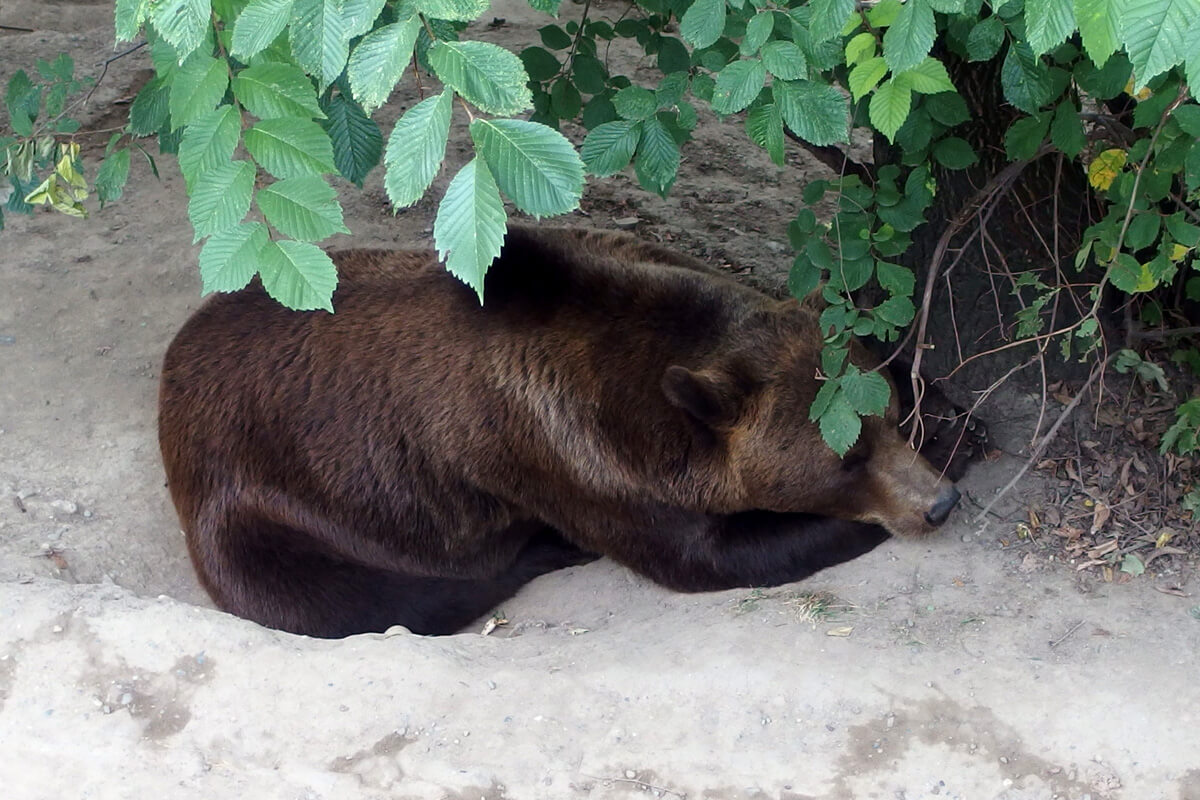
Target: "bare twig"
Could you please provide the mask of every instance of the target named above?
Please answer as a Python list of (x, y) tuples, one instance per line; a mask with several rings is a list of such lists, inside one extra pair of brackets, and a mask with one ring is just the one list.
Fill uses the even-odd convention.
[(1060, 644), (1068, 638), (1080, 628), (1084, 624), (1084, 620), (1080, 620), (1069, 629), (1060, 637), (1053, 641), (1049, 642), (1049, 647), (1053, 648)]
[(593, 780), (601, 781), (607, 783), (623, 783), (632, 785), (644, 790), (654, 791), (675, 796), (682, 800), (686, 800), (686, 794), (664, 787), (655, 785), (636, 779), (621, 777), (602, 777), (583, 774), (583, 777)]
[(28, 33), (35, 32), (35, 29), (16, 26), (0, 25), (0, 31), (6, 31)]

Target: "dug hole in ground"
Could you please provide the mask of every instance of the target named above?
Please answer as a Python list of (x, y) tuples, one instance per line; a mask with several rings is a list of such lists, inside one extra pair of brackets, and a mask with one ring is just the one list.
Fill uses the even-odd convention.
[[(322, 641), (277, 633), (215, 611), (195, 582), (164, 484), (155, 435), (156, 379), (165, 344), (201, 299), (184, 189), (171, 158), (163, 157), (161, 182), (137, 165), (124, 199), (79, 223), (48, 213), (8, 218), (0, 243), (0, 768), (0, 796), (14, 800), (77, 798), (623, 798), (942, 798), (1199, 800), (1200, 780), (1200, 582), (1187, 559), (1165, 559), (1128, 584), (1108, 583), (1020, 546), (1013, 523), (1023, 514), (1021, 486), (999, 503), (986, 527), (971, 521), (1021, 465), (1029, 434), (1019, 418), (990, 421), (1003, 456), (975, 466), (961, 487), (968, 498), (940, 535), (925, 542), (891, 542), (855, 561), (780, 590), (674, 595), (604, 560), (539, 578), (501, 610), (508, 622), (491, 633), (425, 639), (401, 633)], [(670, 199), (649, 198), (627, 176), (590, 188), (572, 224), (627, 228), (770, 282), (789, 266), (784, 228), (798, 207), (797, 170), (822, 170), (797, 149), (782, 172), (757, 153), (745, 158), (741, 129), (705, 118)], [(112, 53), (111, 3), (4, 0), (0, 23), (35, 30), (0, 34), (0, 81), (40, 57), (70, 51), (86, 75)], [(428, 243), (435, 199), (392, 217), (376, 170), (363, 193), (341, 185), (351, 237), (338, 237), (333, 246), (405, 246)], [(149, 65), (140, 53), (114, 63), (82, 116), (88, 130), (120, 125)], [(470, 34), (521, 49), (545, 21), (522, 4), (505, 1), (492, 10), (505, 23)], [(384, 132), (417, 95), (406, 82), (379, 116)], [(456, 118), (451, 163), (465, 160), (463, 120)], [(87, 138), (94, 164), (107, 136)], [(432, 196), (439, 196), (453, 170), (443, 170)]]

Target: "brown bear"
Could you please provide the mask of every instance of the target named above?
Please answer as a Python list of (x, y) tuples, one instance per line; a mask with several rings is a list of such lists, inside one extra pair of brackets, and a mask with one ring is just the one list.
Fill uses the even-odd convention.
[[(775, 300), (692, 259), (626, 236), (569, 230), (513, 228), (486, 278), (484, 306), (427, 251), (348, 251), (332, 255), (341, 275), (333, 313), (287, 311), (257, 286), (211, 298), (187, 321), (166, 352), (160, 391), (160, 442), (170, 489), (199, 578), (219, 607), (267, 626), (312, 636), (337, 637), (402, 625), (417, 633), (451, 633), (477, 619), (538, 574), (605, 555), (666, 586), (685, 592), (779, 585), (865, 552), (889, 535), (922, 536), (944, 521), (960, 496), (951, 484), (900, 439), (895, 401), (885, 418), (865, 417), (860, 441), (841, 459), (825, 444), (807, 412), (817, 390), (821, 336), (814, 311), (797, 302)], [(865, 370), (878, 363), (856, 344), (851, 358)]]

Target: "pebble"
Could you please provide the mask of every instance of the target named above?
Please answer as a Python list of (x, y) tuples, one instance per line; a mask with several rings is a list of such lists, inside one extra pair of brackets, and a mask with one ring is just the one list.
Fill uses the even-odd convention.
[(636, 776), (636, 772), (632, 770), (625, 770), (625, 777), (628, 779), (634, 779)]
[(9, 335), (0, 335), (0, 345), (4, 345), (8, 346), (15, 345), (16, 340), (15, 336)]
[(627, 230), (634, 228), (641, 221), (639, 217), (633, 216), (626, 217), (618, 218), (613, 220), (615, 226), (620, 229)]
[(69, 514), (74, 514), (78, 512), (78, 504), (72, 501), (59, 499), (60, 500), (55, 500), (50, 503), (51, 507)]

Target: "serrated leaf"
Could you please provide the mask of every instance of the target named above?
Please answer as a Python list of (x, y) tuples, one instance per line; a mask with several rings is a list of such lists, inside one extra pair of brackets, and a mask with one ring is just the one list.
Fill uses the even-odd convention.
[(259, 253), (269, 240), (266, 227), (261, 222), (249, 222), (213, 235), (206, 242), (200, 253), (199, 262), (202, 285), (202, 294), (237, 291), (245, 287), (259, 270)]
[(820, 417), (819, 424), (823, 439), (839, 457), (844, 456), (858, 439), (861, 432), (861, 420), (850, 404), (844, 392), (838, 392)]
[(887, 73), (888, 69), (886, 63), (882, 57), (874, 57), (862, 62), (851, 69), (848, 78), (848, 85), (853, 98), (856, 102), (875, 88)]
[(942, 62), (934, 58), (927, 58), (916, 67), (894, 76), (893, 80), (906, 86), (914, 92), (924, 94), (935, 94), (947, 91), (954, 91), (954, 86), (945, 67)]
[(130, 131), (136, 136), (148, 136), (157, 132), (167, 123), (169, 110), (170, 87), (164, 78), (156, 76), (146, 83), (138, 93), (130, 107)]
[(519, 56), (528, 75), (531, 80), (542, 82), (551, 79), (559, 73), (562, 66), (555, 56), (545, 49), (539, 46), (532, 46), (522, 50)]
[(889, 68), (895, 73), (903, 72), (916, 66), (922, 62), (931, 50), (936, 32), (933, 12), (926, 0), (908, 0), (892, 24), (884, 34), (883, 43), (883, 56)]
[(169, 105), (172, 129), (176, 130), (215, 108), (223, 97), (228, 87), (228, 67), (225, 62), (197, 52), (178, 69), (171, 81)]
[(234, 24), (231, 48), (231, 55), (245, 61), (268, 47), (282, 32), (292, 17), (294, 0), (251, 0), (242, 11)]
[(847, 66), (852, 66), (867, 59), (875, 57), (877, 53), (877, 40), (873, 33), (864, 31), (853, 36), (847, 43), (845, 47), (845, 58)]
[(1120, 46), (1117, 25), (1123, 8), (1125, 4), (1124, 0), (1074, 0), (1074, 11), (1085, 52), (1096, 66), (1103, 67), (1107, 60)]
[(643, 122), (642, 131), (634, 163), (639, 182), (643, 187), (665, 197), (674, 183), (677, 176), (680, 159), (679, 147), (673, 136), (658, 119), (653, 117)]
[(656, 95), (649, 90), (636, 86), (629, 86), (617, 91), (613, 98), (613, 102), (618, 114), (626, 120), (643, 120), (652, 117), (658, 109), (658, 101)]
[(491, 0), (414, 0), (414, 5), (428, 17), (453, 21), (472, 22), (482, 15), (488, 8)]
[(1076, 157), (1087, 144), (1087, 139), (1079, 113), (1069, 100), (1064, 100), (1056, 110), (1050, 130), (1051, 142), (1061, 151), (1072, 158)]
[(244, 134), (244, 141), (246, 148), (260, 166), (277, 178), (286, 178), (321, 174), (336, 171), (330, 138), (318, 124), (310, 120), (292, 117), (262, 120)]
[(1098, 154), (1088, 167), (1088, 181), (1092, 187), (1102, 191), (1107, 191), (1110, 187), (1127, 162), (1127, 152), (1120, 149), (1109, 149)]
[(902, 328), (910, 324), (915, 316), (915, 306), (908, 295), (896, 295), (877, 305), (873, 311), (876, 317), (885, 322), (898, 328)]
[(470, 124), (470, 133), (477, 152), (485, 161), (500, 188), (520, 210), (535, 217), (552, 216), (565, 213), (578, 207), (584, 184), (584, 166), (574, 148), (562, 134), (543, 125), (522, 120), (506, 119), (489, 120), (477, 119)]
[(747, 115), (746, 122), (747, 133), (754, 142), (765, 149), (773, 162), (781, 167), (784, 163), (784, 137), (782, 117), (777, 104), (770, 103), (753, 107)]
[(724, 29), (725, 23), (725, 0), (696, 0), (685, 12), (680, 22), (680, 35), (697, 49), (705, 48), (717, 41)]
[(322, 118), (324, 115), (320, 108), (314, 86), (306, 74), (298, 66), (276, 62), (263, 62), (241, 71), (233, 80), (233, 91), (239, 102), (252, 114), (261, 119), (282, 117)]
[(877, 280), (881, 286), (891, 294), (901, 296), (911, 296), (915, 286), (915, 277), (912, 270), (903, 266), (879, 260), (876, 264), (876, 272)]
[(99, 200), (102, 206), (108, 202), (114, 201), (120, 198), (129, 175), (130, 165), (130, 152), (128, 148), (121, 148), (110, 153), (101, 164), (97, 172), (95, 183)]
[(562, 0), (528, 0), (530, 7), (538, 11), (549, 14), (553, 16), (557, 16)]
[(1027, 4), (1025, 11), (1026, 35), (1035, 55), (1041, 55), (1056, 47), (1075, 31), (1076, 26), (1073, 0), (1039, 0)]
[(452, 109), (452, 91), (445, 90), (438, 95), (428, 98), (407, 111), (396, 124), (389, 138), (385, 159), (386, 170), (385, 187), (390, 200), (397, 209), (411, 205), (422, 197), (432, 182), (444, 158)]
[(947, 137), (937, 142), (934, 146), (932, 152), (933, 157), (941, 164), (949, 169), (964, 169), (978, 162), (978, 156), (967, 141), (959, 137)]
[(379, 127), (353, 99), (339, 93), (331, 96), (323, 106), (327, 118), (320, 123), (331, 139), (336, 167), (342, 176), (361, 188), (366, 176), (379, 162), (383, 152), (383, 138)]
[[(342, 7), (342, 13), (345, 21), (348, 40), (366, 34), (372, 30), (375, 22), (380, 17), (387, 0), (340, 0)], [(407, 16), (412, 13), (408, 7), (400, 12), (401, 17)]]
[(746, 24), (746, 32), (741, 45), (741, 53), (748, 56), (755, 54), (766, 42), (773, 30), (775, 18), (772, 11), (760, 11)]
[(982, 20), (973, 27), (968, 35), (966, 44), (969, 61), (984, 61), (989, 60), (997, 54), (1004, 41), (1005, 27), (1001, 19), (994, 15)]
[(1001, 81), (1006, 99), (1019, 109), (1033, 115), (1050, 99), (1053, 88), (1048, 69), (1033, 53), (1029, 45), (1022, 41), (1016, 41), (1011, 44), (1001, 68)]
[(503, 48), (487, 42), (469, 41), (465, 42), (439, 42), (429, 50), (428, 60), (440, 80), (469, 102), (488, 113), (503, 115), (516, 114), (532, 106), (532, 96), (526, 84), (527, 76), (519, 58)]
[(877, 372), (863, 372), (852, 366), (841, 378), (841, 388), (854, 411), (863, 416), (883, 416), (887, 409), (891, 393), (890, 388), (885, 378)]
[(871, 97), (869, 108), (869, 117), (873, 126), (893, 142), (896, 133), (907, 118), (911, 108), (911, 91), (906, 87), (896, 84), (892, 79), (880, 86)]
[(1005, 147), (1009, 160), (1015, 160), (1028, 159), (1033, 157), (1046, 137), (1052, 117), (1048, 111), (1037, 115), (1016, 120), (1005, 134)]
[(254, 166), (243, 159), (218, 165), (199, 176), (190, 194), (188, 213), (195, 232), (194, 242), (206, 236), (230, 229), (239, 223), (249, 210), (255, 174)]
[(538, 29), (541, 40), (544, 46), (553, 50), (563, 50), (569, 48), (573, 40), (559, 25), (549, 24)]
[(1142, 277), (1142, 267), (1133, 256), (1127, 253), (1120, 252), (1109, 266), (1108, 277), (1111, 283), (1122, 291), (1128, 294), (1135, 293)]
[(288, 308), (301, 311), (321, 309), (332, 312), (332, 295), (338, 283), (336, 267), (327, 254), (311, 243), (286, 240), (266, 242), (258, 253), (263, 286), (270, 296)]
[(622, 170), (628, 166), (634, 155), (641, 136), (641, 122), (631, 120), (619, 120), (598, 125), (587, 134), (581, 148), (580, 155), (589, 172), (599, 177), (606, 177)]
[(178, 152), (178, 164), (188, 187), (193, 186), (197, 177), (207, 170), (230, 161), (238, 143), (241, 132), (241, 116), (233, 105), (224, 105), (197, 118), (183, 133)]
[(833, 38), (839, 33), (855, 9), (855, 0), (814, 0), (810, 5), (811, 11), (809, 31), (813, 43), (818, 44)]
[(286, 236), (303, 241), (319, 241), (337, 233), (350, 233), (344, 223), (342, 210), (334, 190), (322, 177), (305, 176), (278, 181), (258, 191), (256, 201), (267, 222)]
[(166, 42), (173, 46), (177, 53), (178, 62), (182, 64), (202, 43), (211, 24), (211, 0), (162, 0), (150, 8), (150, 22)]
[(1192, 23), (1200, 14), (1200, 0), (1125, 0), (1120, 18), (1120, 33), (1134, 69), (1136, 89), (1142, 88), (1154, 77), (1182, 62), (1188, 54), (1188, 33)]
[(821, 146), (849, 140), (847, 99), (835, 87), (817, 82), (803, 81), (776, 81), (772, 86), (775, 101), (788, 128), (809, 143)]
[(115, 31), (117, 41), (130, 41), (138, 35), (149, 13), (150, 7), (150, 0), (116, 0), (115, 19)]
[(476, 156), (454, 176), (439, 207), (434, 226), (434, 239), (440, 258), (445, 260), (447, 269), (474, 290), (482, 304), (484, 300), (484, 278), (492, 262), (500, 254), (507, 228), (506, 217), (498, 186), (488, 165), (482, 156)]
[[(809, 410), (809, 421), (816, 421), (826, 413), (840, 389), (840, 377), (835, 376), (833, 370), (826, 370), (827, 380), (822, 381)], [(827, 365), (823, 363), (823, 366), (833, 366), (833, 364)], [(822, 354), (824, 363), (824, 351)], [(840, 374), (840, 363), (838, 371)]]
[(349, 57), (348, 76), (354, 98), (369, 112), (386, 102), (391, 92), (412, 59), (413, 50), (420, 28), (420, 18), (415, 16), (405, 21), (381, 27), (364, 37), (357, 45)]
[(807, 63), (802, 50), (792, 42), (779, 40), (766, 43), (760, 50), (764, 65), (771, 74), (782, 80), (791, 80), (804, 79), (807, 75)]
[(743, 110), (755, 99), (765, 83), (766, 71), (761, 61), (756, 59), (738, 61), (728, 65), (718, 74), (711, 102), (714, 111), (719, 114), (731, 114)]
[(349, 53), (349, 19), (344, 15), (340, 0), (294, 0), (290, 31), (291, 50), (295, 59), (305, 72), (318, 78), (322, 90), (337, 79), (346, 65)]

